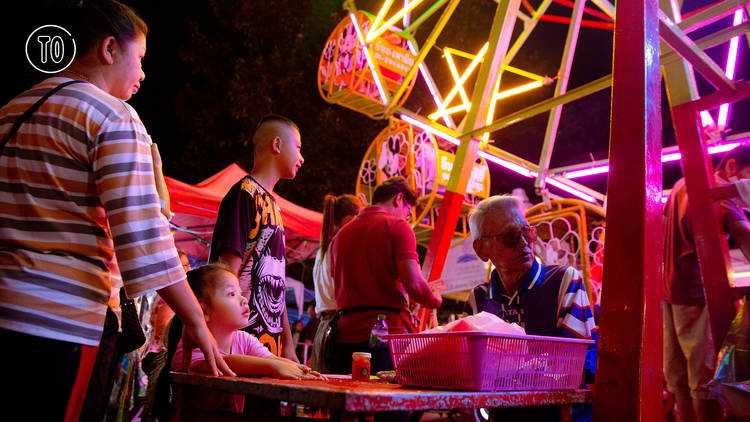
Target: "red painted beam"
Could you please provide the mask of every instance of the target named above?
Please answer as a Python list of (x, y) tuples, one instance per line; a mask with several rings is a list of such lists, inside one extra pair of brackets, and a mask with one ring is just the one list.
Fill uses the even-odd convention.
[(463, 194), (458, 194), (452, 191), (446, 191), (441, 204), (439, 214), (436, 225), (431, 238), (424, 264), (425, 267), (431, 268), (428, 281), (438, 280), (441, 277), (445, 262), (445, 259), (455, 232), (455, 226), (458, 220), (462, 207), (464, 196)]
[[(586, 7), (584, 7), (584, 12), (591, 15), (610, 22), (613, 22), (613, 19), (608, 15), (600, 11)], [(555, 2), (574, 9), (575, 4), (573, 1), (565, 0), (552, 0)]]
[[(582, 26), (590, 27), (600, 29), (612, 30), (614, 28), (614, 24), (610, 23), (588, 20), (584, 20), (580, 21)], [(570, 18), (566, 17), (545, 14), (540, 17), (540, 21), (546, 21), (567, 24), (569, 24), (571, 20)]]
[(661, 101), (658, 20), (658, 0), (617, 1), (614, 35), (613, 76), (607, 210), (604, 267), (594, 408), (594, 421), (662, 421), (662, 319), (661, 315), (663, 235), (661, 207)]
[[(704, 284), (704, 289), (715, 350), (719, 349), (732, 321), (734, 309), (732, 303), (727, 265), (728, 259), (728, 245), (723, 236), (723, 229), (719, 220), (718, 202), (714, 202), (713, 181), (714, 169), (702, 138), (698, 115), (691, 102), (680, 106), (674, 107), (672, 111), (676, 138), (682, 154), (682, 164), (689, 199), (688, 206), (696, 248)], [(726, 192), (722, 190), (716, 193)]]

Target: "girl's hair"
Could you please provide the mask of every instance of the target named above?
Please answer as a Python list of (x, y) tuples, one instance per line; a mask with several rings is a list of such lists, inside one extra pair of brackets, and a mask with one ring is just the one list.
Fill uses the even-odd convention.
[(86, 54), (100, 41), (106, 37), (113, 36), (120, 44), (133, 40), (138, 33), (146, 36), (148, 32), (148, 27), (132, 8), (115, 0), (71, 0), (65, 14), (66, 28), (70, 30), (76, 42), (78, 55)]
[(187, 272), (187, 279), (189, 284), (197, 299), (205, 302), (210, 303), (211, 294), (217, 284), (217, 279), (216, 274), (222, 271), (225, 271), (234, 274), (231, 269), (224, 265), (219, 263), (214, 263), (210, 264), (207, 264)]
[(332, 195), (327, 195), (324, 197), (323, 210), (323, 221), (320, 242), (320, 249), (323, 255), (326, 253), (331, 240), (335, 233), (334, 228), (340, 225), (345, 217), (357, 215), (359, 211), (364, 205), (359, 197), (351, 194), (344, 194), (337, 197)]

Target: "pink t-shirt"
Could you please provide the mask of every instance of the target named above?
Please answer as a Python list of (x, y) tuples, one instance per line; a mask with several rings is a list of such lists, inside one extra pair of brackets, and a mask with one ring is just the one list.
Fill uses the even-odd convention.
[[(253, 336), (246, 332), (237, 330), (233, 333), (230, 353), (221, 352), (222, 357), (228, 354), (239, 355), (244, 355), (265, 358), (275, 357), (268, 349)], [(225, 393), (207, 393), (201, 395), (201, 399), (200, 408), (207, 410), (218, 410), (225, 411), (242, 412), (244, 407), (244, 395), (240, 395)], [(183, 351), (183, 344), (181, 339), (177, 346), (171, 365), (172, 371), (177, 371), (181, 370)], [(190, 369), (194, 368), (205, 360), (203, 353), (199, 348), (193, 349), (190, 364)]]

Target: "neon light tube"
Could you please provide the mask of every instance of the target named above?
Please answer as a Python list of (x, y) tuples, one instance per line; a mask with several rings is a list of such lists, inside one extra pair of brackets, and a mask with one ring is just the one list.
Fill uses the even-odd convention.
[(516, 87), (496, 94), (493, 97), (494, 100), (498, 100), (504, 98), (524, 92), (542, 86), (542, 81), (535, 81), (530, 83)]
[(387, 100), (383, 87), (376, 71), (374, 63), (369, 53), (369, 50), (366, 45), (362, 34), (356, 18), (353, 13), (350, 13), (350, 18), (353, 24), (363, 51), (371, 71), (371, 73), (378, 89), (381, 99), (381, 103), (386, 104)]
[[(609, 171), (609, 165), (597, 165), (599, 166), (594, 166), (563, 173), (564, 178), (572, 179), (592, 175), (606, 173)], [(715, 154), (729, 151), (739, 146), (743, 142), (733, 142), (731, 143), (714, 145), (707, 148), (708, 154)], [(674, 152), (666, 153), (661, 156), (661, 162), (663, 163), (681, 160), (681, 153), (679, 152)]]
[[(437, 89), (433, 84), (433, 82), (426, 69), (424, 62), (419, 62), (419, 70), (432, 96), (435, 103), (436, 107), (439, 107), (441, 102), (439, 101), (439, 97)], [(418, 56), (418, 52), (410, 39), (407, 44), (411, 52), (415, 57)], [(443, 116), (443, 120), (446, 127), (451, 127), (447, 116)]]
[[(443, 116), (446, 114), (444, 108), (451, 102), (458, 91), (463, 89), (463, 84), (481, 60), (488, 48), (488, 43), (485, 44), (477, 55), (467, 68), (464, 73), (456, 82), (456, 84), (450, 92), (439, 108), (437, 112), (431, 114), (433, 119), (439, 116)], [(446, 59), (451, 56), (446, 55)], [(457, 75), (454, 74), (454, 80)]]
[(704, 127), (708, 127), (713, 126), (714, 122), (712, 117), (710, 113), (705, 110), (700, 112), (701, 122), (701, 126)]
[(456, 86), (458, 89), (462, 100), (464, 104), (469, 103), (469, 99), (463, 87), (463, 80), (460, 84), (457, 82), (462, 80), (462, 77), (459, 75), (450, 51), (445, 50), (444, 52), (446, 60), (448, 63), (450, 71), (453, 77), (456, 82)]
[[(730, 45), (728, 53), (727, 63), (725, 73), (728, 79), (734, 80), (738, 48), (739, 36), (735, 36), (730, 41)], [(730, 104), (726, 103), (720, 106), (717, 124), (720, 129), (725, 129), (728, 119), (729, 108)], [(738, 25), (742, 22), (743, 14), (743, 9), (739, 9), (734, 12), (733, 27)]]
[(408, 116), (400, 113), (399, 117), (404, 121), (411, 124), (416, 126), (430, 133), (456, 145), (459, 145), (460, 143), (459, 139), (455, 137), (445, 133), (433, 127)]
[(604, 173), (607, 173), (609, 170), (609, 165), (602, 165), (600, 166), (596, 166), (573, 171), (564, 173), (564, 176), (569, 179)]
[(405, 5), (403, 9), (402, 9), (382, 25), (379, 25), (390, 6), (393, 0), (386, 0), (368, 32), (366, 40), (370, 43), (392, 25), (400, 18), (410, 11), (420, 3), (424, 0), (415, 0)]
[[(522, 166), (484, 151), (479, 150), (478, 154), (487, 160), (529, 178), (536, 177), (538, 173), (530, 170)], [(459, 139), (421, 122), (404, 114), (398, 116), (403, 120), (452, 143), (459, 145)], [(579, 198), (595, 203), (597, 202), (595, 198), (589, 195), (563, 183), (551, 177), (546, 177), (546, 181), (550, 184)]]
[(661, 162), (663, 163), (682, 160), (681, 159), (681, 153), (679, 152), (673, 152), (675, 153), (671, 153), (663, 154), (661, 157)]
[(536, 177), (537, 173), (536, 172), (532, 172), (524, 167), (507, 160), (501, 158), (486, 152), (487, 151), (479, 151), (479, 155), (487, 160), (527, 177)]
[(546, 177), (545, 179), (546, 183), (556, 187), (584, 200), (595, 203), (597, 202), (595, 198), (570, 186), (567, 185), (551, 177)]

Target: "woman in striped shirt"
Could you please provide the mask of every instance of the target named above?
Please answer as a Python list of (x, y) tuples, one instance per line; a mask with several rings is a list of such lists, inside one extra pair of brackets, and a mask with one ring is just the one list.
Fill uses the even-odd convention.
[[(0, 336), (2, 355), (14, 387), (3, 395), (4, 414), (29, 416), (36, 420), (77, 420), (100, 342), (112, 285), (121, 279), (129, 298), (156, 290), (185, 324), (184, 338), (202, 350), (213, 373), (233, 374), (220, 357), (216, 342), (208, 330), (200, 308), (187, 283), (155, 188), (150, 139), (135, 110), (125, 102), (138, 90), (145, 76), (140, 63), (146, 51), (146, 26), (132, 9), (114, 0), (83, 0), (59, 16), (61, 25), (72, 33), (79, 51), (69, 68), (24, 92), (0, 109), (0, 139), (6, 140), (0, 156)], [(67, 82), (71, 83), (43, 100), (50, 91)]]

